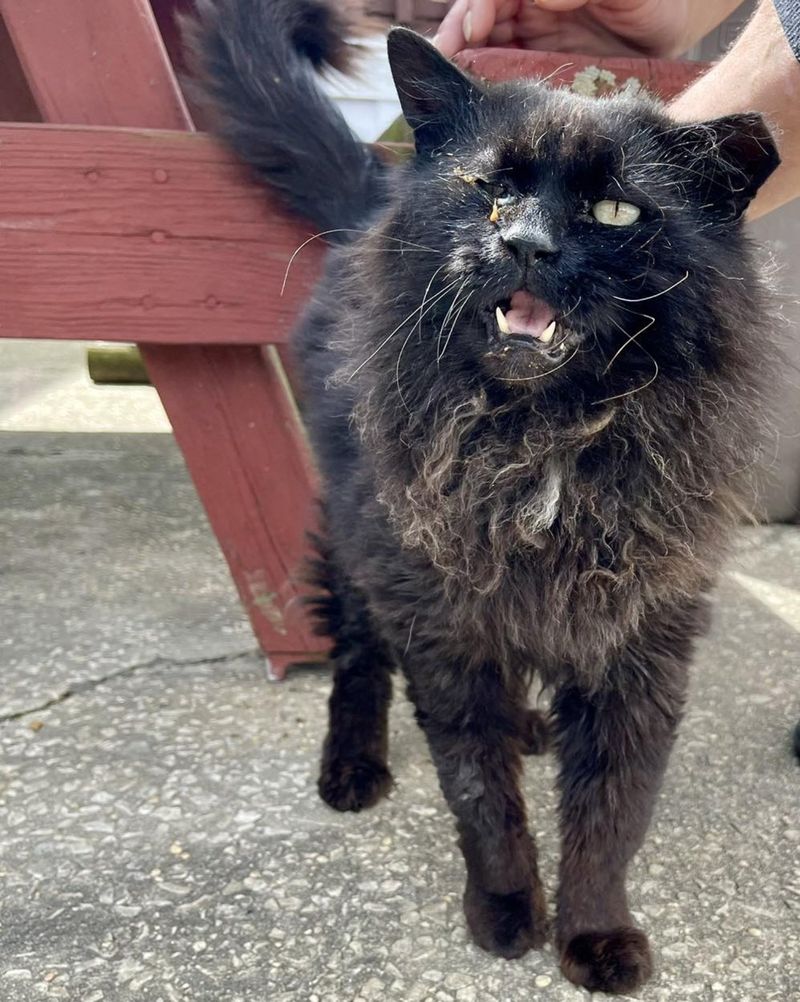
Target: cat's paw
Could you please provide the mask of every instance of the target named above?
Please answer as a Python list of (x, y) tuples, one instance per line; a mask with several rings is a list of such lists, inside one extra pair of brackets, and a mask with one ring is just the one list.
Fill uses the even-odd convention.
[(468, 884), (464, 897), (464, 909), (469, 929), (476, 944), (488, 952), (509, 959), (519, 958), (530, 949), (541, 947), (545, 942), (547, 931), (546, 903), (540, 886), (507, 894), (491, 894)]
[(372, 806), (389, 793), (393, 782), (390, 772), (382, 762), (368, 755), (354, 758), (323, 760), (321, 772), (318, 782), (318, 790), (321, 797), (328, 805), (339, 811), (357, 811)]
[(520, 737), (523, 755), (539, 755), (547, 751), (551, 740), (551, 729), (546, 715), (537, 710), (529, 709), (525, 714), (522, 731)]
[(643, 931), (633, 927), (623, 927), (605, 932), (587, 932), (579, 934), (570, 939), (561, 955), (561, 970), (571, 982), (590, 991), (601, 991), (618, 994), (628, 993), (640, 987), (652, 974), (652, 961), (647, 937)]

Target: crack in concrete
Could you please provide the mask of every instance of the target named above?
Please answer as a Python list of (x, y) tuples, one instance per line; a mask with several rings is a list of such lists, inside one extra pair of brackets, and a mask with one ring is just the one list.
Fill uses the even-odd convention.
[(133, 664), (95, 679), (91, 679), (70, 685), (60, 693), (32, 707), (0, 715), (0, 724), (19, 720), (34, 713), (39, 713), (65, 702), (74, 696), (94, 690), (114, 680), (134, 674), (142, 670), (162, 665), (166, 666), (187, 667), (227, 663), (259, 652), (253, 648), (248, 649), (229, 653), (209, 658), (191, 659), (184, 660), (168, 658), (162, 655), (157, 655), (145, 661)]

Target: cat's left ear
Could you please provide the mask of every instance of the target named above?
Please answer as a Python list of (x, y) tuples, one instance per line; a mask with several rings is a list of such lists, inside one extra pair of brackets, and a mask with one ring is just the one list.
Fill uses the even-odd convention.
[(695, 125), (689, 125), (677, 130), (677, 141), (683, 148), (695, 151), (702, 161), (701, 170), (704, 200), (720, 208), (728, 208), (735, 219), (742, 215), (758, 190), (780, 164), (780, 157), (772, 134), (763, 117), (755, 112), (730, 115)]
[(393, 28), (388, 35), (388, 55), (392, 73), (404, 116), (414, 132), (418, 152), (426, 153), (440, 147), (456, 134), (460, 123), (467, 123), (472, 118), (472, 109), (484, 93), (479, 84), (469, 78), (439, 52), (437, 48), (420, 35), (406, 28)]

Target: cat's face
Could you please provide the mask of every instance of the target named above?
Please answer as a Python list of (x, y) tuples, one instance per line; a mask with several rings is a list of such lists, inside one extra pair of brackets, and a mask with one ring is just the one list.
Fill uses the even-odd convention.
[(650, 102), (621, 97), (600, 102), (526, 83), (483, 89), (466, 79), (416, 35), (397, 31), (389, 48), (406, 117), (415, 129), (418, 156), (395, 218), (395, 233), (436, 253), (415, 259), (413, 279), (420, 289), (420, 311), (435, 334), (409, 350), (436, 358), (437, 367), (477, 367), (496, 380), (530, 391), (557, 379), (600, 382), (612, 397), (644, 374), (672, 365), (689, 365), (705, 352), (711, 295), (740, 262), (738, 221), (752, 195), (778, 162), (773, 142), (758, 116), (744, 116), (700, 127), (671, 124)]

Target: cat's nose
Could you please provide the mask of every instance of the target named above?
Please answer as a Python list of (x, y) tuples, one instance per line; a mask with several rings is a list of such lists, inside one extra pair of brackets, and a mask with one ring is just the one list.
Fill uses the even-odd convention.
[(554, 234), (544, 227), (531, 222), (519, 221), (512, 224), (502, 235), (503, 240), (522, 265), (527, 265), (551, 259), (558, 255), (560, 249)]

